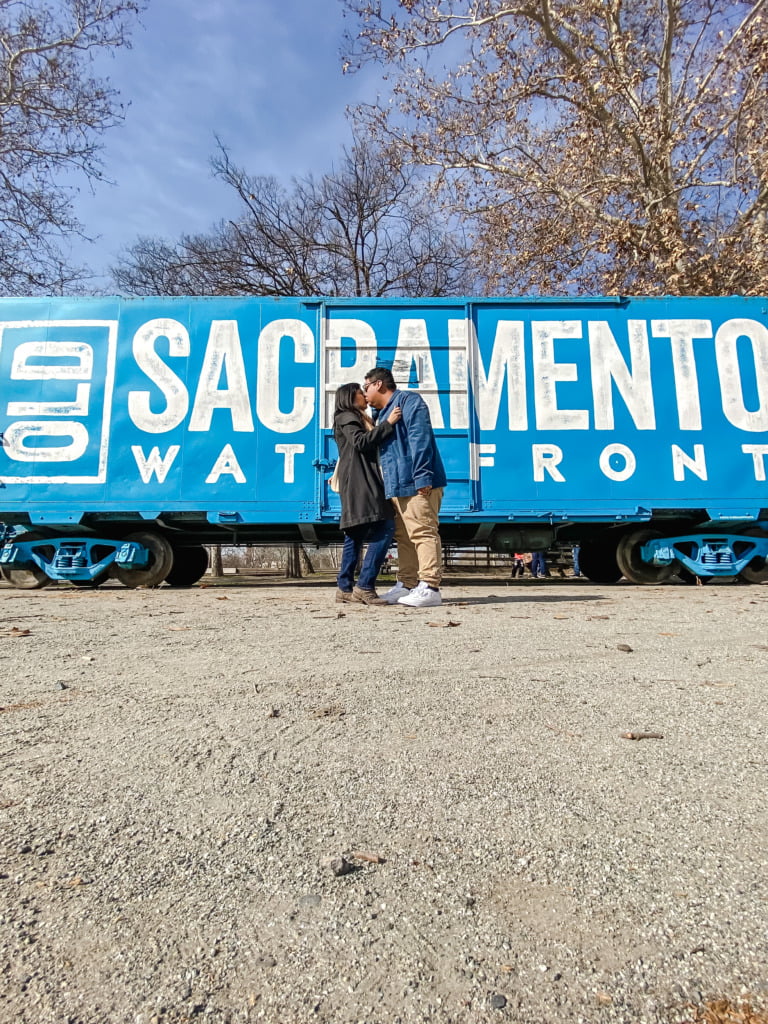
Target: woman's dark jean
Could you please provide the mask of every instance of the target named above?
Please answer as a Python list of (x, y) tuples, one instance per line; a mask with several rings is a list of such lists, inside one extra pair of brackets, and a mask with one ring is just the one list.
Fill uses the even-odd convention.
[(368, 547), (357, 583), (358, 587), (365, 590), (374, 590), (377, 576), (393, 539), (395, 526), (394, 518), (375, 522), (348, 527), (344, 531), (345, 536), (342, 553), (341, 565), (337, 580), (338, 589), (349, 592), (355, 584), (354, 573), (363, 546), (367, 541)]

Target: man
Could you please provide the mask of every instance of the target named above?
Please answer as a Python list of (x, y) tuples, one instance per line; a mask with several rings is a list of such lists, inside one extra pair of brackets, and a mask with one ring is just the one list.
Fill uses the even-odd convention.
[(395, 540), (398, 550), (398, 578), (395, 586), (382, 597), (389, 604), (399, 603), (411, 607), (433, 607), (441, 604), (442, 552), (438, 528), (438, 515), (447, 478), (436, 443), (426, 403), (417, 392), (398, 389), (389, 369), (377, 367), (366, 374), (363, 389), (368, 404), (377, 411), (379, 421), (398, 405), (402, 411), (402, 418), (395, 426), (394, 434), (381, 443), (379, 455), (386, 497), (391, 499), (395, 510)]
[(530, 567), (532, 578), (546, 578), (549, 574), (546, 563), (544, 551), (539, 550), (532, 553), (532, 558)]

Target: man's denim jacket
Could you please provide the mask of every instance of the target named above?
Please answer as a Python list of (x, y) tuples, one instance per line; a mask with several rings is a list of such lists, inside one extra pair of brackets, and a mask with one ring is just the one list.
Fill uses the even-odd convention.
[(378, 421), (385, 420), (395, 406), (400, 406), (403, 418), (395, 424), (394, 434), (380, 446), (379, 455), (386, 497), (411, 497), (424, 486), (444, 487), (447, 481), (444, 467), (437, 446), (431, 424), (428, 407), (420, 395), (413, 391), (397, 389), (386, 407), (379, 412)]

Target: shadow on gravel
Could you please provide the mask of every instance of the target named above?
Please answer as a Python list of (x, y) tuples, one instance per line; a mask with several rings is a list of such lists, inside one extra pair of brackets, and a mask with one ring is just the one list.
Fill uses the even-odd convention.
[[(480, 588), (497, 587), (505, 590), (512, 589), (520, 593), (537, 593), (542, 590), (555, 588), (573, 593), (594, 586), (602, 586), (582, 578), (551, 578), (535, 581), (530, 579), (512, 580), (509, 576), (479, 575), (468, 576), (447, 574), (443, 577), (442, 586), (444, 593), (454, 588)], [(311, 576), (299, 578), (287, 578), (282, 574), (228, 574), (223, 577), (207, 577), (190, 589), (203, 589), (217, 587), (237, 589), (247, 589), (267, 587), (310, 589), (336, 588), (336, 574), (318, 572)], [(395, 577), (380, 576), (376, 584), (379, 591), (385, 591), (395, 583)], [(623, 580), (609, 588), (632, 586)]]
[(603, 595), (580, 595), (561, 593), (552, 593), (546, 594), (531, 590), (524, 593), (507, 594), (499, 595), (494, 594), (474, 597), (473, 596), (453, 598), (449, 595), (443, 597), (443, 606), (478, 605), (508, 603), (512, 604), (549, 603), (555, 604), (585, 602), (594, 602), (606, 600)]

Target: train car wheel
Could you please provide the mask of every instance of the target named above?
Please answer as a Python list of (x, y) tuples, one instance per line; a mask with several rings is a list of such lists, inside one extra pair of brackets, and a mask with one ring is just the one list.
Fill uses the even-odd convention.
[(616, 541), (612, 538), (603, 538), (605, 539), (582, 543), (580, 547), (579, 558), (580, 573), (592, 582), (603, 584), (612, 584), (618, 582), (622, 574), (616, 562)]
[[(10, 585), (17, 589), (29, 590), (40, 589), (49, 585), (53, 581), (45, 572), (36, 566), (30, 569), (17, 569), (9, 567), (0, 567), (0, 574)], [(35, 541), (43, 539), (39, 534), (29, 532), (18, 536), (18, 541)]]
[(630, 582), (646, 585), (657, 585), (664, 582), (677, 572), (678, 566), (675, 562), (665, 565), (657, 566), (643, 561), (640, 552), (642, 547), (647, 541), (664, 536), (657, 531), (650, 529), (642, 529), (625, 535), (618, 544), (616, 554), (617, 563), (622, 573)]
[(124, 569), (114, 564), (111, 574), (125, 586), (132, 589), (139, 587), (156, 587), (165, 580), (173, 566), (173, 551), (170, 544), (166, 538), (160, 534), (147, 531), (141, 531), (129, 535), (124, 539), (128, 542), (136, 542), (141, 544), (149, 550), (150, 554), (149, 563), (145, 568), (135, 569)]
[(209, 565), (208, 551), (203, 545), (185, 546), (173, 549), (173, 564), (165, 580), (168, 585), (175, 587), (190, 587), (199, 581), (205, 573)]
[[(759, 556), (752, 559), (750, 562), (739, 574), (737, 578), (751, 584), (759, 584), (768, 581), (768, 562), (763, 556)], [(758, 527), (751, 527), (741, 532), (745, 535), (764, 538), (768, 535)]]

